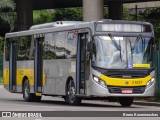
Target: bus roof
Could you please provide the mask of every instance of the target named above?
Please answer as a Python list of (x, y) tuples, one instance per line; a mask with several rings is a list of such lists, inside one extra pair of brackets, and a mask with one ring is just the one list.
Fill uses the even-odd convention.
[(45, 28), (58, 27), (65, 26), (79, 24), (83, 22), (81, 21), (58, 21), (56, 22), (46, 23), (44, 24), (34, 25), (29, 29), (32, 30)]
[(115, 20), (105, 19), (97, 22), (95, 21), (90, 22), (74, 21), (60, 21), (56, 22), (48, 23), (37, 25), (32, 26), (30, 29), (30, 30), (15, 32), (10, 33), (6, 33), (5, 38), (16, 37), (23, 36), (27, 36), (37, 34), (42, 34), (59, 31), (71, 30), (83, 28), (87, 28), (94, 29), (95, 22), (96, 23), (104, 23), (109, 24), (111, 23), (116, 24), (114, 23), (122, 24), (126, 23), (127, 24), (147, 24), (151, 25), (151, 24), (147, 22), (135, 21), (131, 21), (119, 20)]

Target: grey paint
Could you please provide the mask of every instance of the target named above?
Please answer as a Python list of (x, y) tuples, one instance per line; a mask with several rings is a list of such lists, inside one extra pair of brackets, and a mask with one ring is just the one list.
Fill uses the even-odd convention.
[[(95, 24), (98, 22), (84, 22), (84, 23), (73, 25), (58, 27), (47, 28), (34, 30), (23, 31), (19, 32), (7, 33), (5, 36), (5, 38), (15, 37), (24, 36), (35, 35), (39, 34), (37, 35), (41, 34), (50, 33), (61, 31), (71, 31), (75, 29), (75, 30), (79, 29), (79, 30), (87, 28), (91, 29), (92, 35), (99, 34), (108, 34), (108, 32), (96, 32), (95, 34), (95, 28), (94, 30)], [(124, 24), (122, 23), (138, 24), (151, 25), (153, 31), (153, 26), (150, 24), (146, 22), (134, 21), (130, 21), (114, 20), (112, 21), (105, 21), (105, 23), (120, 23)], [(117, 35), (122, 35), (122, 33), (117, 33)], [(149, 35), (154, 36), (154, 32), (151, 34)], [(130, 35), (129, 34), (131, 35), (131, 33), (126, 33), (126, 35)], [(115, 32), (110, 32), (110, 34), (112, 34)], [(132, 33), (136, 35), (138, 34), (136, 33)], [(101, 22), (103, 21), (98, 21)]]
[[(54, 59), (56, 60), (44, 60), (43, 65), (44, 71), (46, 78), (46, 85), (44, 87), (44, 94), (59, 95), (65, 95), (66, 93), (65, 88), (66, 82), (68, 77), (72, 75), (69, 74), (69, 69), (71, 69), (71, 60), (67, 60), (61, 59), (63, 60), (58, 60)], [(75, 74), (74, 72), (73, 75)]]
[(95, 21), (100, 20), (104, 18), (104, 0), (83, 0), (83, 21)]
[(154, 83), (148, 88), (147, 88), (143, 94), (113, 94), (109, 93), (108, 89), (101, 86), (92, 80), (92, 87), (91, 92), (93, 93), (90, 93), (94, 96), (105, 97), (118, 97), (123, 96), (124, 98), (124, 96), (128, 97), (126, 96), (131, 97), (148, 97), (146, 96), (150, 97), (148, 96), (154, 96), (155, 90), (155, 83)]

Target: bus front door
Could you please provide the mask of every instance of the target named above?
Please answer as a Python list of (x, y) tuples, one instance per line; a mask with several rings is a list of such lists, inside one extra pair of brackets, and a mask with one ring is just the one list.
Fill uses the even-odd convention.
[(76, 68), (77, 66), (76, 73), (76, 93), (79, 94), (83, 94), (85, 95), (87, 91), (86, 86), (87, 81), (89, 78), (89, 67), (90, 69), (89, 65), (90, 67), (89, 60), (89, 53), (87, 48), (88, 40), (88, 33), (80, 33), (78, 36), (78, 42), (77, 53), (77, 57)]

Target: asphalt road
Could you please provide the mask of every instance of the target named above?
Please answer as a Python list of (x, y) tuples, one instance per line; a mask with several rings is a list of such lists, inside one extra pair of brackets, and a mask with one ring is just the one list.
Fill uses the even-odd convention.
[[(44, 96), (42, 97), (42, 101), (38, 103), (32, 102), (25, 102), (22, 97), (22, 94), (12, 93), (10, 93), (4, 89), (2, 85), (0, 85), (0, 111), (53, 111), (87, 111), (121, 111), (119, 112), (124, 111), (134, 113), (132, 112), (139, 111), (141, 112), (146, 111), (155, 111), (159, 111), (160, 113), (160, 107), (156, 106), (146, 106), (134, 105), (134, 103), (131, 107), (127, 108), (121, 107), (119, 103), (115, 102), (94, 101), (84, 100), (83, 99), (81, 106), (71, 106), (66, 103), (62, 98), (58, 97), (52, 97)], [(107, 119), (112, 120), (116, 119), (120, 120), (124, 120), (128, 119), (131, 120), (136, 120), (139, 118), (135, 117), (108, 117), (106, 118), (102, 117), (98, 117), (98, 120), (105, 120)], [(75, 118), (73, 117), (63, 117), (57, 116), (59, 117), (54, 117), (54, 119), (50, 117), (46, 118), (31, 118), (29, 119), (38, 120), (43, 120), (47, 119), (56, 120), (63, 120), (61, 119), (70, 120), (75, 120)], [(82, 117), (76, 117), (76, 120), (80, 120), (84, 119), (91, 120), (97, 120), (97, 117), (93, 117), (90, 116), (90, 117), (85, 118), (87, 117), (80, 118)], [(148, 120), (152, 119), (149, 117), (142, 117), (140, 118), (141, 120), (144, 118), (145, 120), (149, 119)], [(160, 120), (160, 117), (155, 117), (154, 120)], [(9, 118), (0, 118), (0, 120), (7, 119)], [(64, 114), (66, 113), (64, 112), (63, 112)], [(16, 120), (18, 120), (17, 117)], [(16, 118), (11, 118), (14, 119)]]

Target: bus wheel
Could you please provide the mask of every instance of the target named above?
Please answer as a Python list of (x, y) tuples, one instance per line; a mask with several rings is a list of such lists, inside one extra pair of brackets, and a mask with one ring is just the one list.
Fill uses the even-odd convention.
[(41, 96), (37, 96), (33, 93), (30, 93), (30, 89), (29, 82), (28, 80), (25, 80), (23, 86), (23, 97), (25, 101), (30, 102), (39, 102), (41, 100)]
[(67, 96), (66, 101), (71, 105), (79, 105), (80, 104), (82, 99), (80, 98), (75, 96), (75, 86), (73, 81), (70, 81), (67, 86)]
[(120, 102), (121, 106), (126, 107), (128, 107), (132, 105), (134, 98), (132, 97), (119, 97), (119, 104)]

